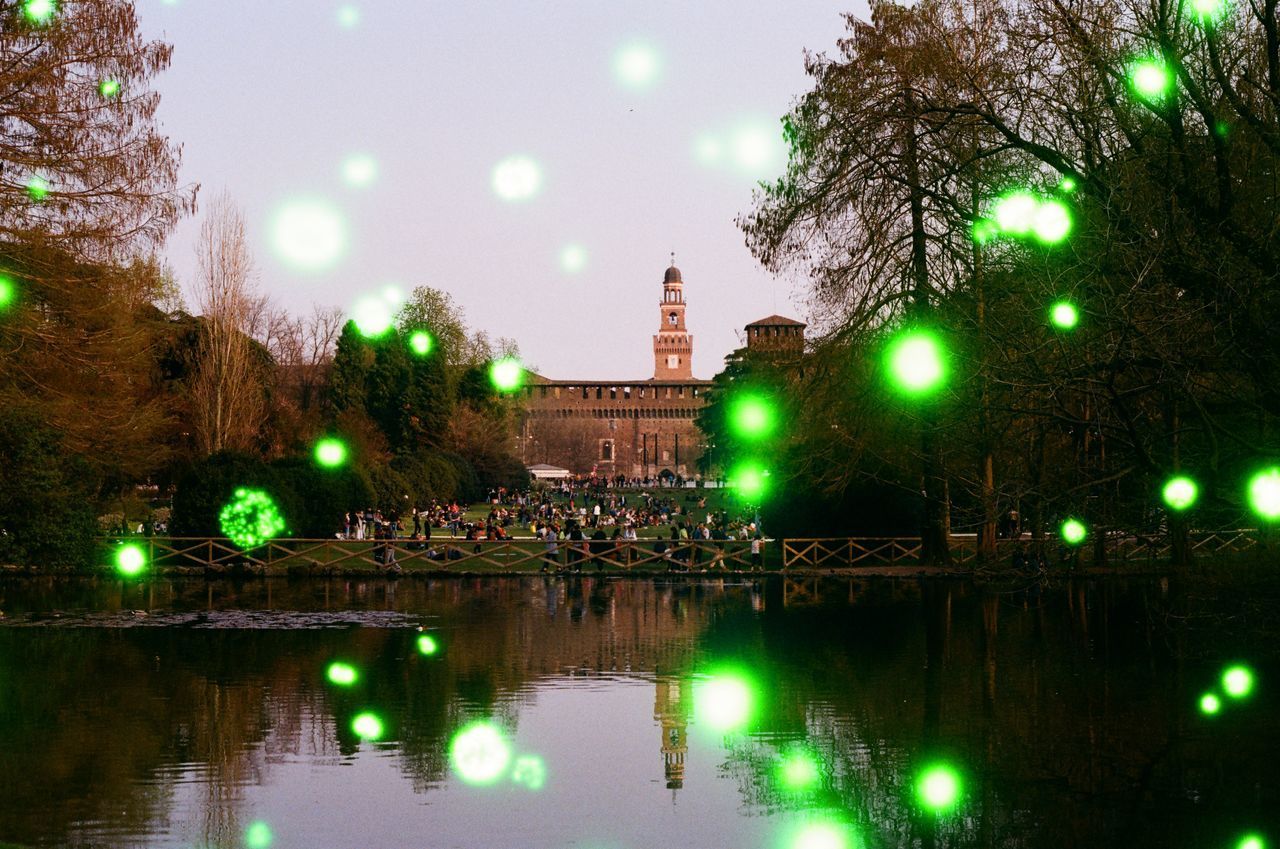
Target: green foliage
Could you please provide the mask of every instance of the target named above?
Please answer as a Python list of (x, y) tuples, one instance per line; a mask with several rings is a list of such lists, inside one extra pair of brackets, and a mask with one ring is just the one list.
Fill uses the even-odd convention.
[(170, 529), (172, 535), (182, 537), (221, 537), (219, 514), (236, 490), (243, 487), (252, 487), (267, 492), (279, 507), (288, 525), (286, 532), (289, 536), (296, 532), (295, 523), (303, 512), (294, 491), (278, 471), (259, 458), (230, 452), (218, 452), (195, 462), (179, 477), (174, 497)]
[(404, 475), (390, 466), (378, 464), (369, 469), (369, 480), (373, 495), (373, 506), (385, 513), (392, 512), (403, 515), (412, 507), (415, 499), (415, 487)]
[(331, 537), (340, 526), (342, 514), (369, 506), (374, 499), (372, 486), (365, 471), (358, 466), (350, 465), (335, 469), (319, 468), (305, 456), (276, 461), (271, 466), (278, 476), (284, 491), (291, 493), (296, 507), (295, 515), (288, 517), (291, 535), (315, 539)]
[(410, 443), (413, 433), (409, 395), (412, 367), (411, 356), (398, 333), (393, 332), (379, 340), (374, 348), (374, 359), (367, 378), (366, 411), (386, 437), (393, 451), (401, 450)]
[(435, 351), (430, 356), (411, 359), (409, 390), (407, 394), (408, 411), (408, 428), (416, 445), (439, 446), (445, 437), (454, 404), (453, 394), (450, 388), (441, 351)]
[(67, 452), (60, 435), (44, 418), (31, 409), (0, 406), (0, 467), (4, 472), (4, 485), (0, 487), (0, 563), (15, 563), (42, 567), (88, 566), (92, 559), (96, 521), (92, 505), (95, 487), (93, 476), (83, 459)]
[(365, 409), (368, 377), (373, 358), (372, 349), (359, 331), (354, 321), (347, 321), (336, 343), (329, 384), (330, 401), (335, 412)]

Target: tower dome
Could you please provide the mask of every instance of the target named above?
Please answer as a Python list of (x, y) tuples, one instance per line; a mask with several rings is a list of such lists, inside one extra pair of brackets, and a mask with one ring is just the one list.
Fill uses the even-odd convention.
[(675, 283), (682, 283), (682, 279), (680, 271), (674, 264), (666, 270), (664, 277), (664, 284)]

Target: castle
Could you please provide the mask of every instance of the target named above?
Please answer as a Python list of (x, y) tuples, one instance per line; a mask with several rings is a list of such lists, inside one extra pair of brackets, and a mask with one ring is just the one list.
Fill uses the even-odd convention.
[[(654, 376), (646, 380), (612, 381), (554, 380), (530, 372), (524, 390), (527, 412), (520, 430), (519, 453), (526, 465), (547, 464), (565, 468), (576, 474), (654, 478), (664, 476), (694, 477), (703, 448), (703, 437), (695, 423), (713, 381), (694, 378), (692, 371), (693, 336), (687, 329), (684, 282), (674, 260), (663, 276), (658, 333), (653, 334)], [(804, 350), (804, 323), (775, 315), (746, 326), (747, 349), (771, 356), (798, 356)]]

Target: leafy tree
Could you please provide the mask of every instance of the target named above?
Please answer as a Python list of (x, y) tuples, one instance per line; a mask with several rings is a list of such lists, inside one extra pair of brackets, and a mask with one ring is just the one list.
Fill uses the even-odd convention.
[(333, 409), (339, 413), (349, 410), (364, 410), (367, 391), (369, 371), (373, 361), (373, 351), (359, 331), (354, 321), (348, 321), (344, 326), (337, 340), (329, 381), (329, 394)]
[(88, 566), (92, 561), (96, 523), (93, 506), (96, 484), (88, 464), (78, 454), (68, 451), (58, 431), (30, 407), (0, 406), (0, 467), (5, 471), (5, 484), (0, 489), (0, 563), (15, 563), (41, 567)]
[(408, 350), (399, 335), (393, 333), (387, 338), (382, 338), (374, 348), (374, 360), (368, 374), (366, 409), (370, 417), (385, 435), (393, 451), (403, 450), (412, 444), (415, 431), (413, 420), (414, 399), (409, 395), (413, 371)]

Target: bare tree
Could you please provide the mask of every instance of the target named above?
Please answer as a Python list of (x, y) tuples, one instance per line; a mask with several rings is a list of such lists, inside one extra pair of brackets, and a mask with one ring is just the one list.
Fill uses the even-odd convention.
[(199, 449), (207, 454), (226, 449), (245, 450), (251, 446), (265, 414), (261, 377), (263, 364), (247, 331), (261, 303), (254, 296), (254, 261), (247, 245), (243, 215), (225, 192), (213, 200), (202, 226), (197, 251), (199, 278), (196, 296), (203, 322), (196, 376), (191, 389), (193, 428)]

